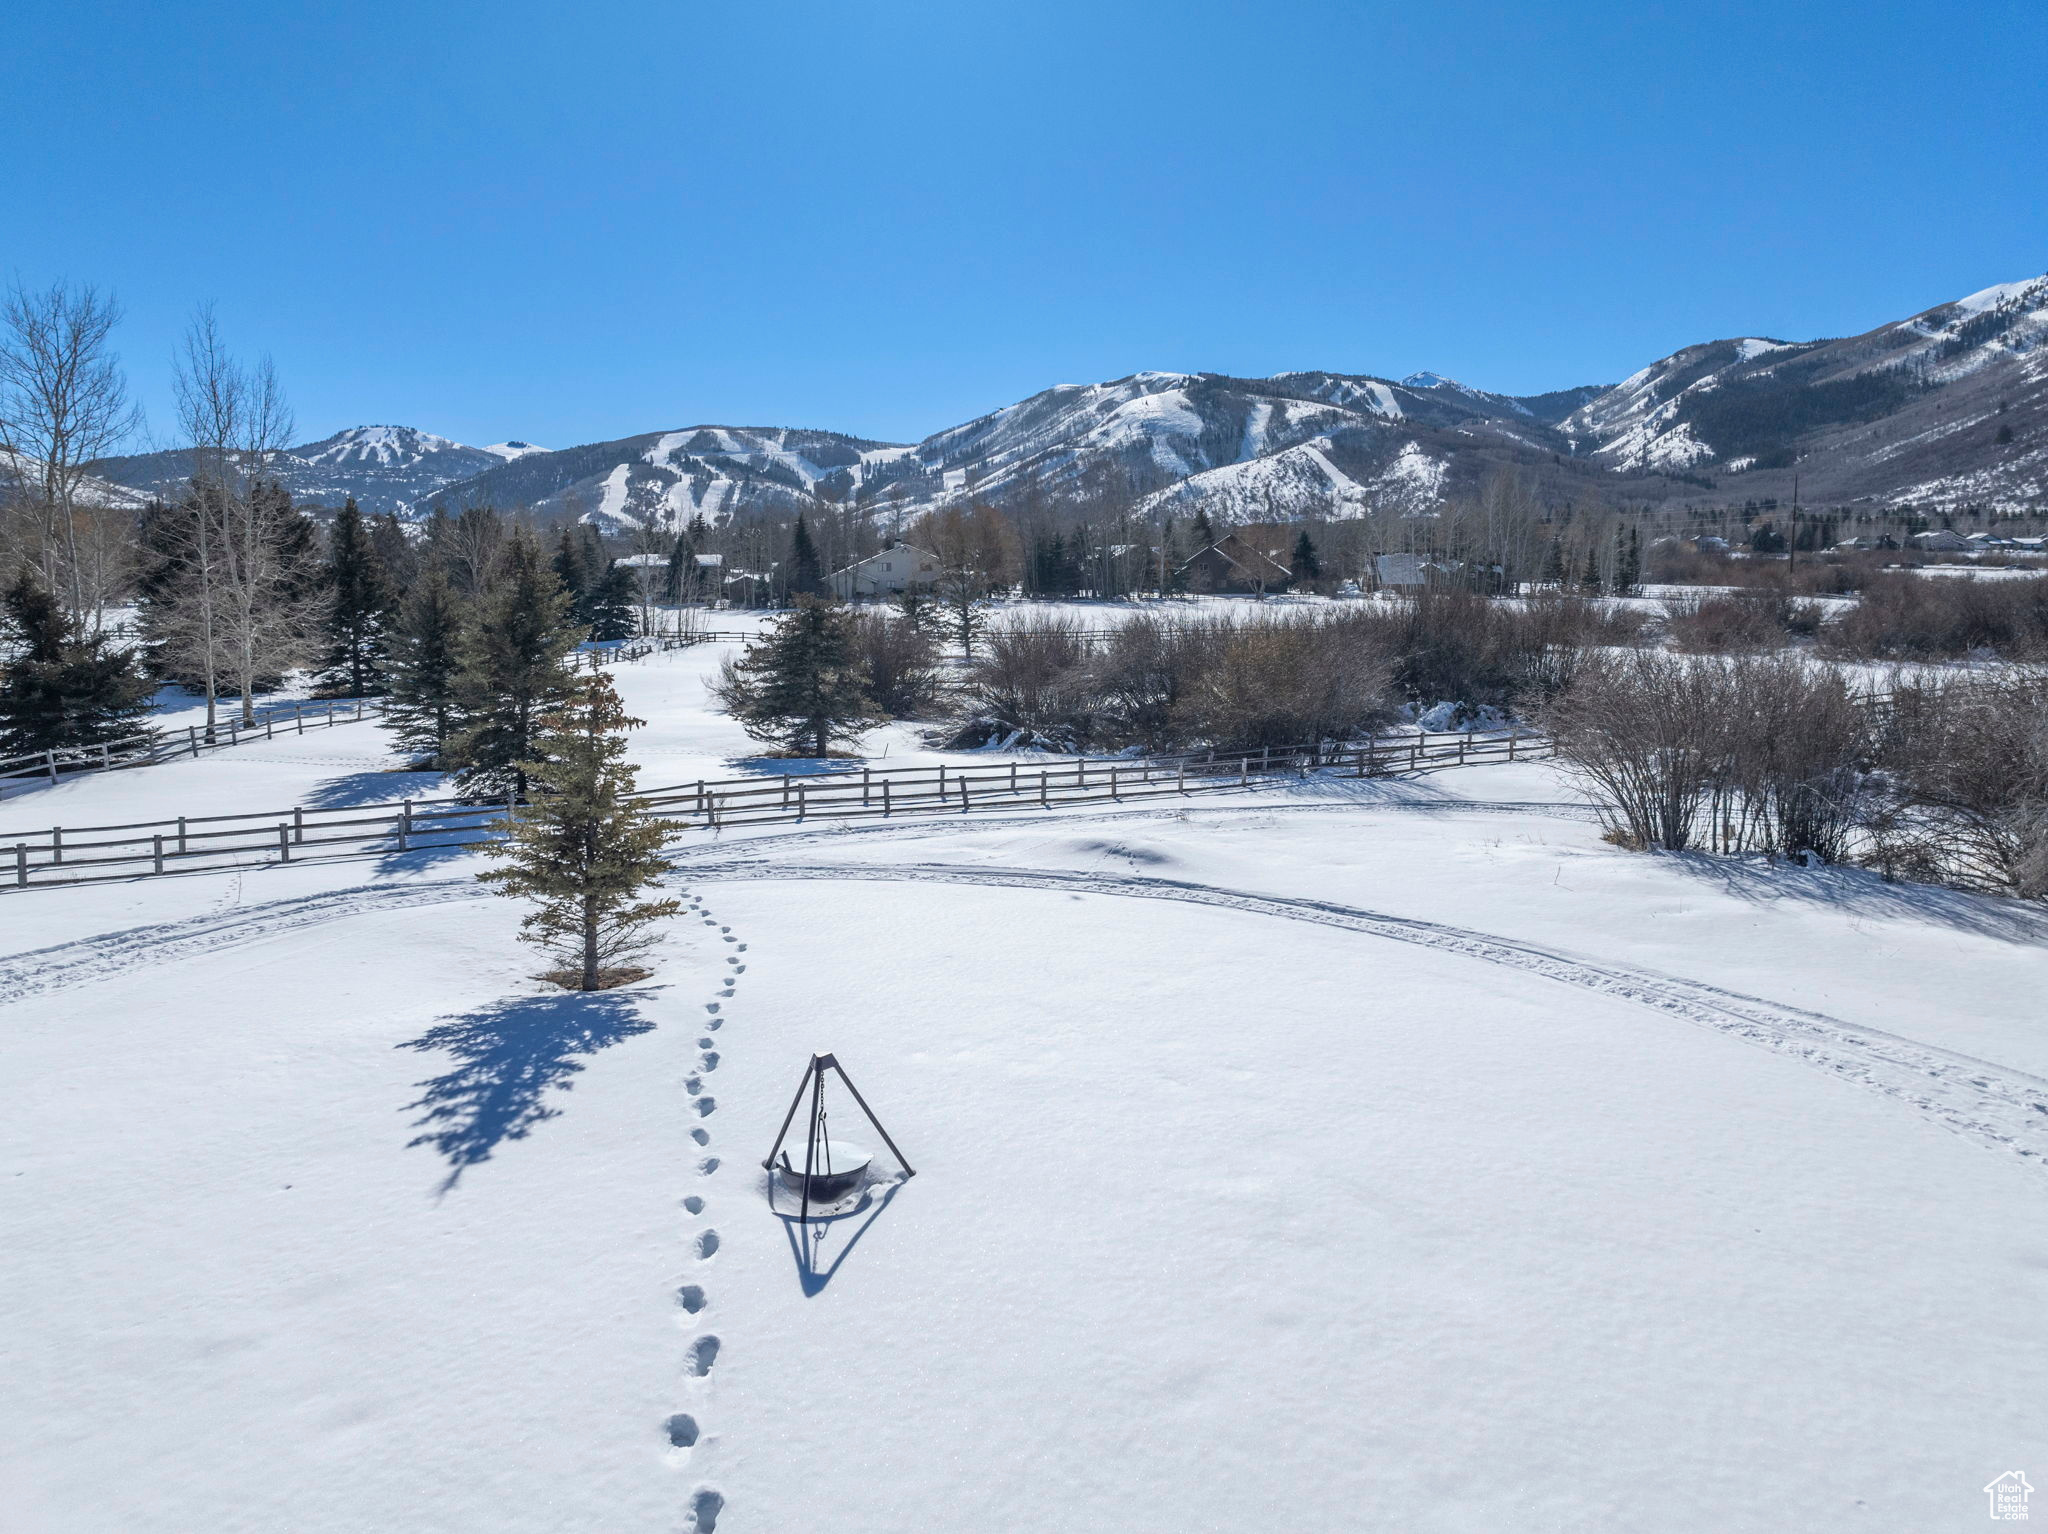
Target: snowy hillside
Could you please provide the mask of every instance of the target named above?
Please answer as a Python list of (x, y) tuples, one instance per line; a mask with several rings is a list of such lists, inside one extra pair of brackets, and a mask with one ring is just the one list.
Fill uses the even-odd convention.
[(2048, 488), (2048, 277), (1999, 285), (1848, 339), (1796, 342), (1750, 337), (1693, 345), (1642, 370), (1567, 416), (1562, 427), (1576, 447), (1621, 472), (1683, 471), (1731, 478), (1718, 487), (1743, 496), (1784, 493), (1795, 465), (1815, 500), (1974, 501), (2016, 509), (2041, 501)]
[[(5, 1523), (40, 1534), (746, 1531), (1503, 1529), (1960, 1530), (1983, 1519), (1981, 1486), (2048, 1439), (2048, 1263), (2035, 1232), (2048, 1184), (2048, 1038), (2033, 1004), (2046, 928), (2038, 908), (1826, 869), (1621, 852), (1549, 766), (1523, 763), (1400, 781), (1323, 780), (1199, 800), (682, 835), (674, 847), (684, 899), (644, 984), (587, 997), (544, 990), (512, 938), (520, 910), (474, 883), (475, 856), (427, 851), (0, 895), (0, 1059), (15, 1090), (0, 1124), (0, 1361), (14, 1410), (0, 1448)], [(366, 724), (36, 790), (0, 805), (8, 826), (151, 817), (266, 800), (351, 804), (418, 790)], [(834, 1050), (918, 1172), (806, 1231), (771, 1210), (760, 1165), (810, 1052)], [(720, 646), (618, 669), (651, 783), (740, 769), (751, 746), (703, 697)], [(894, 727), (871, 742), (893, 765), (913, 737)], [(834, 1133), (858, 1138), (856, 1109), (833, 1099)]]

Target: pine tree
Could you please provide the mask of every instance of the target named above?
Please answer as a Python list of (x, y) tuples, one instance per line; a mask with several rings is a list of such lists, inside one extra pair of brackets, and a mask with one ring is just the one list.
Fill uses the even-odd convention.
[(608, 560), (594, 579), (584, 598), (577, 620), (588, 629), (588, 636), (592, 641), (609, 642), (631, 638), (639, 629), (635, 589), (630, 569)]
[(1624, 596), (1633, 595), (1640, 584), (1641, 576), (1641, 555), (1639, 530), (1631, 524), (1624, 538), (1618, 540), (1614, 585), (1615, 594)]
[(822, 597), (827, 589), (823, 576), (822, 561), (808, 527), (805, 515), (800, 512), (795, 523), (787, 565), (787, 593), (793, 597)]
[(579, 622), (585, 621), (585, 605), (598, 577), (598, 571), (592, 568), (589, 542), (579, 527), (565, 524), (559, 531), (556, 551), (552, 561), (553, 569), (571, 603), (571, 614)]
[(1198, 505), (1192, 523), (1192, 532), (1196, 552), (1209, 547), (1217, 541), (1214, 529), (1206, 510)]
[(437, 561), (429, 564), (404, 598), (388, 635), (385, 663), (389, 693), (384, 714), (385, 727), (393, 731), (399, 749), (428, 759), (434, 768), (445, 768), (449, 741), (456, 725), (458, 656), (462, 627), (461, 604), (443, 566)]
[(677, 534), (667, 565), (663, 600), (672, 605), (678, 605), (694, 600), (697, 569), (695, 562), (696, 548), (687, 534)]
[(355, 500), (349, 497), (331, 528), (325, 573), (330, 598), (324, 622), (325, 644), (319, 658), (318, 684), (328, 693), (358, 698), (382, 688), (381, 653), (393, 603), (392, 589)]
[(1305, 527), (1298, 535), (1291, 559), (1291, 572), (1295, 583), (1305, 586), (1311, 586), (1321, 578), (1322, 571), (1317, 551), (1308, 531)]
[(1588, 594), (1597, 595), (1601, 593), (1602, 585), (1597, 545), (1589, 545), (1580, 580), (1581, 589)]
[(928, 589), (912, 586), (897, 594), (893, 605), (907, 624), (918, 633), (927, 633), (938, 625), (940, 615)]
[(947, 577), (939, 586), (939, 605), (951, 637), (961, 646), (964, 659), (973, 660), (973, 646), (986, 630), (987, 620), (979, 583), (965, 575)]
[(740, 662), (727, 662), (714, 692), (725, 711), (733, 715), (752, 738), (776, 746), (787, 756), (826, 757), (835, 740), (851, 741), (877, 720), (865, 690), (867, 678), (859, 662), (850, 613), (814, 599), (799, 598), (795, 608), (779, 619), (763, 639), (749, 647)]
[(1549, 544), (1543, 569), (1542, 582), (1561, 592), (1569, 579), (1564, 548), (1561, 540), (1552, 539)]
[(376, 517), (369, 525), (370, 545), (386, 577), (393, 589), (394, 599), (410, 588), (420, 569), (419, 555), (411, 539), (395, 514), (387, 512)]
[(514, 533), (500, 557), (497, 582), (472, 609), (459, 641), (456, 691), (459, 725), (450, 743), (450, 756), (459, 764), (458, 783), (467, 793), (509, 794), (523, 800), (528, 790), (528, 763), (536, 759), (540, 718), (571, 693), (576, 679), (567, 658), (584, 637), (571, 618), (569, 598), (530, 535)]
[(17, 755), (88, 748), (151, 733), (146, 726), (154, 689), (127, 651), (112, 649), (107, 635), (85, 637), (54, 595), (25, 566), (0, 599), (0, 631), (17, 651), (0, 679), (0, 754)]
[(507, 839), (485, 849), (503, 865), (477, 875), (507, 897), (533, 900), (535, 907), (521, 922), (521, 937), (562, 966), (546, 976), (569, 988), (591, 991), (640, 978), (646, 971), (620, 965), (655, 941), (647, 927), (679, 912), (679, 900), (642, 898), (671, 866), (660, 854), (668, 829), (634, 798), (636, 768), (624, 761), (628, 731), (644, 722), (628, 718), (606, 674), (586, 677), (541, 720), (534, 759), (519, 764), (538, 789), (534, 802), (515, 816)]

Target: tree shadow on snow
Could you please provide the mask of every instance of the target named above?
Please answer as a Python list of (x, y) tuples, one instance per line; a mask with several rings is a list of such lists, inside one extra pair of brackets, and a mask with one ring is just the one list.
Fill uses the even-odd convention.
[(805, 1297), (813, 1297), (825, 1290), (854, 1248), (882, 1214), (904, 1184), (894, 1180), (877, 1197), (872, 1187), (863, 1191), (857, 1202), (845, 1211), (822, 1216), (814, 1213), (806, 1223), (795, 1216), (777, 1210)]
[(2019, 944), (2048, 945), (2048, 910), (2028, 902), (1910, 882), (1886, 882), (1876, 872), (1839, 865), (1812, 868), (1754, 858), (1727, 858), (1685, 853), (1661, 855), (1672, 865), (1738, 899), (1757, 905), (1791, 899), (1828, 907), (1862, 918), (1916, 921)]
[(573, 1077), (585, 1068), (578, 1059), (655, 1027), (637, 1015), (638, 996), (625, 991), (515, 998), (437, 1023), (420, 1037), (395, 1047), (449, 1053), (457, 1063), (452, 1070), (417, 1084), (424, 1093), (402, 1111), (420, 1111), (413, 1127), (420, 1131), (407, 1146), (429, 1145), (446, 1160), (449, 1170), (437, 1193), (450, 1192), (468, 1168), (489, 1158), (502, 1142), (526, 1137), (537, 1124), (560, 1115), (563, 1109), (548, 1105), (552, 1094), (573, 1089)]
[(308, 807), (340, 808), (393, 803), (408, 797), (424, 797), (441, 791), (447, 776), (439, 771), (377, 770), (352, 773), (325, 780), (314, 787), (304, 800)]

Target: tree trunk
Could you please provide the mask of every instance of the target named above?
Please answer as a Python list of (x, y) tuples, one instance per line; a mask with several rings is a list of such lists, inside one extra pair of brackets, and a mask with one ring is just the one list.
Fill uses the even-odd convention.
[(581, 989), (587, 992), (599, 990), (598, 949), (598, 915), (594, 897), (585, 896), (582, 917), (583, 952)]

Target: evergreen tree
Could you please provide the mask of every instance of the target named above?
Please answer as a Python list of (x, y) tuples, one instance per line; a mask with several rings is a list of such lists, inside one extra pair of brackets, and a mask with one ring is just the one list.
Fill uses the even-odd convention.
[(385, 663), (388, 689), (384, 726), (393, 731), (399, 749), (428, 759), (434, 768), (445, 768), (449, 742), (457, 721), (457, 679), (462, 622), (461, 605), (443, 565), (431, 561), (402, 601), (387, 639)]
[(485, 849), (502, 864), (477, 876), (509, 897), (533, 900), (535, 907), (521, 922), (521, 938), (562, 966), (547, 977), (585, 992), (640, 978), (646, 971), (620, 967), (620, 961), (641, 953), (655, 940), (645, 929), (681, 909), (676, 899), (649, 900), (643, 897), (671, 866), (660, 854), (668, 828), (633, 797), (635, 768), (624, 761), (628, 731), (644, 722), (627, 717), (607, 675), (586, 677), (540, 721), (535, 759), (518, 764), (537, 786), (536, 800), (514, 817), (508, 839)]
[(786, 590), (791, 597), (823, 597), (827, 590), (823, 575), (822, 561), (808, 527), (805, 515), (800, 512), (795, 523), (786, 569)]
[(913, 585), (895, 596), (894, 605), (906, 623), (918, 633), (926, 633), (936, 628), (941, 618), (936, 605), (928, 590)]
[(16, 651), (0, 681), (0, 756), (88, 748), (151, 733), (145, 725), (154, 689), (126, 650), (110, 649), (108, 635), (86, 637), (53, 594), (25, 566), (0, 599), (0, 630)]
[(668, 562), (664, 590), (664, 600), (671, 605), (678, 605), (694, 600), (697, 570), (695, 562), (696, 549), (688, 534), (677, 534)]
[(1322, 571), (1317, 551), (1308, 531), (1305, 527), (1298, 535), (1291, 559), (1291, 571), (1294, 582), (1300, 586), (1311, 587), (1321, 578)]
[(557, 578), (570, 599), (572, 616), (579, 622), (585, 622), (585, 605), (599, 577), (599, 570), (593, 567), (590, 545), (581, 526), (563, 525), (559, 532), (556, 551), (552, 563)]
[(1625, 596), (1634, 594), (1640, 584), (1641, 576), (1641, 554), (1639, 529), (1631, 524), (1623, 538), (1618, 541), (1614, 583), (1615, 594)]
[(1552, 539), (1549, 544), (1543, 569), (1542, 582), (1561, 592), (1569, 579), (1564, 547), (1560, 539)]
[(499, 560), (499, 578), (472, 609), (459, 641), (456, 698), (459, 724), (450, 742), (450, 756), (459, 764), (458, 783), (468, 794), (510, 794), (523, 801), (528, 789), (528, 764), (538, 758), (539, 719), (569, 695), (576, 680), (568, 658), (584, 636), (572, 621), (569, 598), (531, 536), (519, 531), (510, 537)]
[(1192, 534), (1196, 552), (1209, 547), (1217, 541), (1215, 531), (1205, 508), (1198, 505), (1192, 523)]
[(393, 589), (394, 599), (408, 589), (419, 572), (419, 556), (404, 527), (392, 512), (377, 516), (370, 524), (370, 545)]
[(317, 662), (320, 668), (317, 682), (327, 693), (359, 698), (382, 687), (381, 653), (393, 603), (391, 585), (373, 547), (370, 533), (352, 496), (337, 515), (330, 533), (326, 574), (330, 598), (324, 620), (325, 643)]
[(635, 588), (630, 569), (609, 560), (596, 576), (581, 605), (578, 621), (588, 629), (588, 636), (592, 641), (608, 642), (626, 639), (635, 634), (639, 628)]
[(940, 584), (939, 601), (945, 625), (953, 639), (961, 646), (964, 658), (973, 660), (973, 644), (985, 632), (987, 621), (979, 583), (966, 575), (949, 577)]
[(1602, 590), (1602, 584), (1597, 545), (1589, 545), (1580, 580), (1581, 589), (1589, 595), (1599, 595)]
[(795, 608), (779, 619), (763, 639), (749, 647), (740, 662), (727, 662), (714, 692), (724, 710), (735, 717), (752, 738), (778, 747), (788, 756), (826, 757), (835, 740), (851, 741), (877, 720), (865, 690), (867, 678), (859, 662), (851, 615), (843, 609), (809, 598), (799, 598)]

